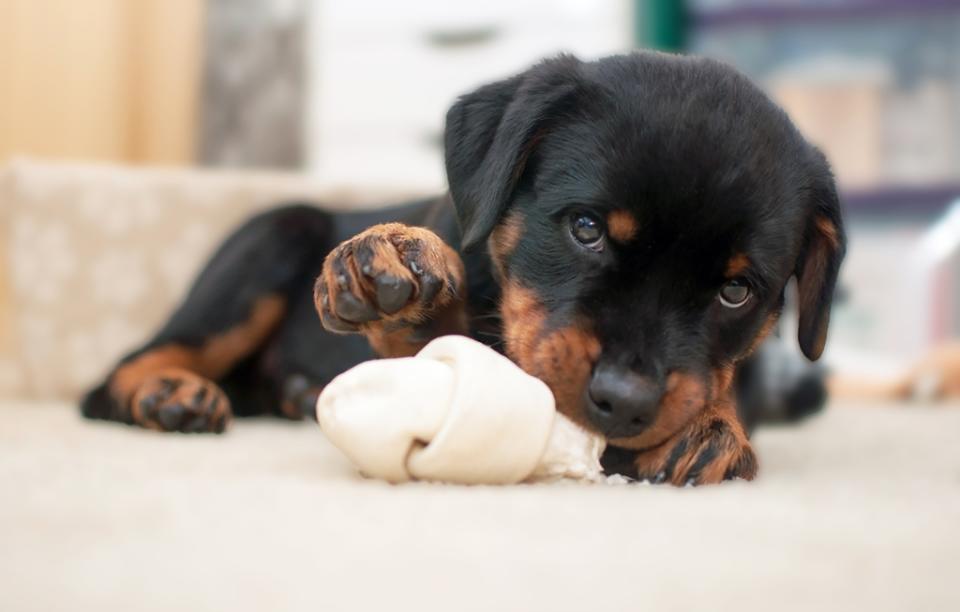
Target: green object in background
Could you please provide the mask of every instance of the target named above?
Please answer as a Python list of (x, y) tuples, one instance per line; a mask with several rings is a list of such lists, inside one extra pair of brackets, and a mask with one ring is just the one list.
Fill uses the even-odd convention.
[(635, 0), (634, 33), (636, 46), (666, 51), (677, 52), (684, 50), (686, 27), (686, 2), (682, 0)]

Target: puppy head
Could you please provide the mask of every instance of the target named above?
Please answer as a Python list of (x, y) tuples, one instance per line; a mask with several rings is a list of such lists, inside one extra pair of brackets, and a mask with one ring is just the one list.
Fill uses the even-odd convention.
[(826, 159), (797, 133), (787, 117), (761, 92), (731, 68), (709, 60), (637, 52), (586, 64), (566, 55), (542, 63), (520, 75), (485, 87), (460, 99), (448, 113), (445, 137), (447, 173), (466, 248), (488, 247), (501, 287), (503, 332), (508, 356), (553, 388), (559, 410), (581, 424), (602, 432), (617, 446), (643, 449), (663, 442), (709, 402), (728, 399), (735, 364), (752, 351), (773, 326), (782, 308), (785, 284), (795, 275), (799, 286), (799, 344), (808, 358), (818, 359), (826, 339), (831, 299), (845, 243), (836, 191)]

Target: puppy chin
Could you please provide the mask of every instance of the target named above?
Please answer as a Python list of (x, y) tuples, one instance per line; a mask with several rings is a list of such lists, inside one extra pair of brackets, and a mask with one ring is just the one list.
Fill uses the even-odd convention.
[(607, 440), (610, 445), (631, 450), (646, 450), (661, 445), (679, 432), (689, 423), (693, 416), (700, 412), (706, 406), (703, 404), (689, 414), (665, 418), (660, 418), (650, 427), (638, 435), (626, 438), (611, 438)]

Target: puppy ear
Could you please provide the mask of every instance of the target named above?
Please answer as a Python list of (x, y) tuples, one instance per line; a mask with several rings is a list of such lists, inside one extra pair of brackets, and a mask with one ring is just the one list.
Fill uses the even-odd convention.
[(444, 140), (446, 169), (450, 190), (462, 233), (462, 245), (466, 249), (476, 246), (487, 237), (505, 210), (523, 173), (528, 160), (558, 107), (572, 94), (576, 87), (575, 75), (581, 62), (572, 56), (562, 56), (542, 62), (521, 75), (485, 86), (460, 98), (447, 113)]
[(795, 271), (798, 281), (798, 340), (803, 353), (811, 361), (817, 360), (822, 353), (826, 342), (831, 306), (840, 267), (846, 248), (846, 241), (839, 202), (834, 182), (823, 155), (817, 152), (822, 161), (822, 174), (818, 183), (812, 190), (813, 203), (804, 238), (804, 246), (796, 265)]

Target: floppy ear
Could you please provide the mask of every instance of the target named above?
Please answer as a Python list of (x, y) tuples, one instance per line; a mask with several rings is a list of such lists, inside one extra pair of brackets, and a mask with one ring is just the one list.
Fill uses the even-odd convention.
[(463, 248), (472, 248), (488, 236), (505, 210), (522, 175), (528, 159), (549, 123), (551, 115), (576, 88), (576, 71), (581, 62), (572, 56), (562, 56), (542, 62), (520, 75), (485, 86), (458, 99), (447, 114), (444, 138), (446, 170), (451, 194), (461, 229)]
[(812, 190), (813, 203), (807, 224), (803, 248), (797, 262), (795, 271), (798, 281), (798, 340), (804, 355), (812, 361), (820, 358), (826, 342), (831, 306), (840, 266), (846, 250), (846, 239), (843, 227), (840, 206), (833, 179), (821, 154), (822, 174), (818, 183)]

